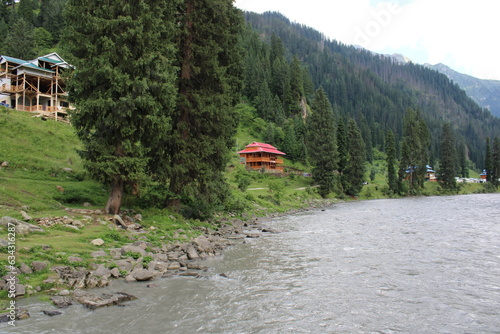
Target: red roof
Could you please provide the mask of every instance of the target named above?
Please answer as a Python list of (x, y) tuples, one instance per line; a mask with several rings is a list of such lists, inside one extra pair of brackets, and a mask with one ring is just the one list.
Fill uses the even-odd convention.
[(261, 152), (272, 153), (280, 155), (286, 155), (286, 154), (280, 151), (279, 151), (273, 146), (269, 144), (256, 142), (252, 142), (251, 144), (247, 145), (245, 149), (238, 152), (239, 154), (246, 153), (256, 153)]

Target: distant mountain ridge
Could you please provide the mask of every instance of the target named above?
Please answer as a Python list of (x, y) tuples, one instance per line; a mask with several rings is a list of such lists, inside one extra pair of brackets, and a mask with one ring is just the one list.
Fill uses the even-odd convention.
[(427, 64), (423, 65), (444, 74), (451, 80), (463, 89), (464, 89), (469, 96), (479, 104), (485, 108), (489, 109), (493, 115), (500, 118), (500, 80), (491, 80), (481, 79), (468, 75), (460, 73), (441, 63), (435, 65)]

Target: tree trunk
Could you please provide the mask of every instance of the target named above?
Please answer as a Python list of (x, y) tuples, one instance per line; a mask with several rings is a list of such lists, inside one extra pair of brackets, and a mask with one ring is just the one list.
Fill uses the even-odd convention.
[(121, 179), (115, 179), (112, 184), (111, 191), (105, 208), (105, 212), (108, 214), (118, 214), (120, 210), (123, 195), (124, 189), (124, 181)]

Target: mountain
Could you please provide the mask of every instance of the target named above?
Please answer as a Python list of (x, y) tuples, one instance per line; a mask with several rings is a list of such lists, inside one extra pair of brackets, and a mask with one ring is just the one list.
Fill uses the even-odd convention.
[[(431, 163), (439, 159), (442, 127), (446, 123), (452, 124), (458, 146), (465, 145), (468, 158), (479, 168), (483, 168), (486, 137), (500, 136), (500, 120), (479, 105), (445, 75), (429, 68), (414, 63), (399, 55), (379, 55), (367, 50), (328, 39), (321, 32), (290, 20), (278, 12), (268, 12), (261, 14), (245, 12), (246, 23), (256, 35), (244, 37), (244, 47), (247, 52), (244, 90), (243, 94), (258, 111), (259, 116), (268, 122), (274, 121), (281, 127), (277, 120), (283, 117), (296, 118), (300, 108), (292, 105), (300, 103), (296, 93), (300, 93), (301, 89), (293, 88), (299, 81), (304, 83), (304, 96), (307, 101), (311, 101), (311, 92), (320, 87), (324, 89), (338, 116), (355, 119), (362, 132), (364, 141), (369, 148), (385, 149), (385, 132), (391, 129), (399, 142), (402, 135), (404, 116), (409, 107), (420, 111), (427, 124), (431, 138)], [(274, 104), (272, 96), (278, 99), (282, 106), (271, 108), (282, 116), (268, 116), (270, 108), (258, 107), (268, 100), (267, 106)], [(295, 71), (297, 59), (305, 71), (303, 80), (294, 73), (295, 80), (289, 79)]]
[(435, 65), (425, 64), (425, 66), (444, 74), (451, 80), (457, 84), (466, 91), (469, 96), (480, 105), (490, 110), (493, 115), (500, 118), (500, 80), (488, 80), (476, 78), (472, 76), (460, 73), (443, 64), (440, 63)]

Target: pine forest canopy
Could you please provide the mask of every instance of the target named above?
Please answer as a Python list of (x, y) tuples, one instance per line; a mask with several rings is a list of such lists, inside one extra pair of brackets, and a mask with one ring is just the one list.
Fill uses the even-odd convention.
[[(465, 147), (467, 156), (479, 170), (484, 164), (485, 138), (500, 136), (500, 121), (487, 110), (480, 107), (444, 75), (420, 65), (409, 63), (404, 65), (396, 62), (390, 57), (375, 54), (330, 40), (316, 30), (290, 21), (279, 13), (256, 14), (246, 12), (245, 17), (251, 30), (244, 35), (245, 48), (248, 52), (245, 65), (246, 73), (243, 93), (258, 110), (260, 117), (282, 126), (288, 118), (300, 113), (300, 101), (295, 97), (302, 92), (309, 102), (315, 89), (323, 87), (336, 113), (341, 116), (355, 119), (361, 130), (366, 147), (384, 151), (386, 131), (392, 130), (397, 144), (402, 140), (404, 115), (408, 108), (419, 110), (428, 126), (430, 134), (430, 162), (436, 161), (440, 155), (440, 139), (443, 123), (448, 122), (452, 125), (457, 145)], [(297, 74), (297, 61), (299, 61), (302, 75)], [(291, 88), (298, 82), (302, 83), (302, 88)], [(367, 155), (370, 160), (371, 150), (367, 149)]]

